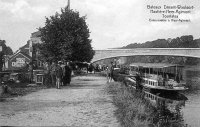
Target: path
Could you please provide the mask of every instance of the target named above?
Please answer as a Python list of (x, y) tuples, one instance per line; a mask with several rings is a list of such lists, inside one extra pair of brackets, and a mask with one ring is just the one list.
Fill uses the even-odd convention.
[(73, 78), (71, 86), (68, 86), (61, 89), (54, 89), (56, 88), (48, 89), (44, 89), (30, 94), (25, 96), (15, 98), (4, 102), (0, 102), (0, 125), (19, 126), (64, 126), (91, 126), (102, 127), (100, 126), (107, 127), (105, 126), (111, 127), (115, 127), (119, 126), (119, 124), (114, 116), (114, 112), (115, 108), (112, 102), (110, 95), (107, 94), (104, 89), (106, 85), (106, 80), (104, 77), (88, 76), (81, 77), (77, 77)]

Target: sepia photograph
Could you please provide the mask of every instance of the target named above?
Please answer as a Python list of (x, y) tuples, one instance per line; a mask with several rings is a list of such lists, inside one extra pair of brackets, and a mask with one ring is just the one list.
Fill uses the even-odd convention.
[(79, 127), (200, 127), (200, 11), (200, 0), (0, 0), (0, 126), (56, 126)]

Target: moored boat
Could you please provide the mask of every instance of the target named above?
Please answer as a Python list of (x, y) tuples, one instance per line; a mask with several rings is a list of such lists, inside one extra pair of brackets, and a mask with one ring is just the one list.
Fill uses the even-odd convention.
[(139, 75), (142, 79), (141, 85), (146, 88), (161, 90), (174, 91), (181, 91), (189, 89), (185, 87), (186, 83), (183, 79), (182, 70), (183, 70), (183, 66), (174, 64), (154, 63), (132, 63), (134, 64), (130, 64), (130, 70), (129, 72), (132, 77), (128, 77), (128, 80), (132, 81), (136, 83), (137, 83), (137, 81), (135, 77)]

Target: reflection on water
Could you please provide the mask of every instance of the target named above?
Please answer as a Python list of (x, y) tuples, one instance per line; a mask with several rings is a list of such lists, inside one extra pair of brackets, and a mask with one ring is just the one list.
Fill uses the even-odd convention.
[[(169, 127), (167, 126), (174, 127), (181, 127), (185, 126), (190, 127), (199, 127), (200, 125), (200, 68), (195, 67), (193, 68), (185, 68), (183, 76), (186, 82), (186, 84), (189, 89), (185, 91), (181, 92), (176, 92), (170, 93), (164, 92), (166, 93), (162, 93), (158, 91), (143, 90), (144, 96), (144, 100), (148, 103), (144, 105), (148, 106), (146, 107), (150, 106), (154, 108), (148, 108), (152, 110), (149, 116), (148, 115), (149, 122), (152, 126), (165, 127)], [(131, 84), (132, 88), (134, 84)], [(128, 82), (127, 85), (130, 85)]]
[(175, 93), (176, 92), (171, 93), (155, 92), (148, 90), (144, 90), (144, 99), (149, 103), (155, 108), (154, 112), (150, 117), (150, 122), (155, 126), (183, 126), (184, 124), (183, 116), (181, 112), (182, 107), (185, 106), (185, 101), (188, 99), (183, 94)]
[(188, 99), (185, 104), (185, 107), (182, 109), (184, 121), (190, 126), (193, 127), (199, 127), (200, 125), (200, 115), (197, 113), (200, 113), (200, 71), (199, 67), (195, 67), (193, 68), (187, 69), (186, 67), (185, 72), (185, 77), (187, 84), (187, 85), (189, 88), (189, 90), (188, 90), (183, 93)]
[(161, 94), (156, 93), (151, 93), (154, 98), (160, 98), (156, 100), (151, 99), (153, 98), (147, 97), (145, 96), (146, 100), (147, 98), (152, 105), (157, 108), (154, 119), (153, 123), (157, 123), (156, 125), (160, 126), (163, 125), (170, 126), (168, 125), (172, 124), (172, 126), (188, 126), (195, 127), (200, 126), (200, 115), (197, 113), (200, 113), (200, 71), (197, 66), (189, 69), (185, 68), (184, 74), (184, 78), (187, 84), (188, 90), (181, 93), (171, 94), (165, 94), (167, 93)]

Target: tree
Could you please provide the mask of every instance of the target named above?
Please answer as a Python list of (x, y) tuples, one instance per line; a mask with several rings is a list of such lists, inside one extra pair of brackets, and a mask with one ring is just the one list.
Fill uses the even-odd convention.
[(12, 49), (8, 46), (6, 46), (6, 41), (4, 40), (0, 40), (0, 46), (2, 47), (2, 51), (0, 53), (0, 71), (2, 71), (2, 68), (5, 61), (4, 60), (4, 55), (12, 55), (13, 53)]
[(158, 39), (153, 41), (149, 41), (144, 43), (136, 43), (130, 44), (126, 46), (122, 47), (123, 49), (134, 48), (198, 48), (200, 44), (199, 41), (200, 40), (193, 40), (193, 36), (191, 35), (187, 35), (183, 36), (172, 39), (164, 40), (166, 39)]
[(43, 43), (39, 46), (41, 51), (40, 52), (45, 59), (46, 60), (59, 60), (64, 59), (73, 61), (77, 61), (84, 62), (84, 61), (88, 62), (93, 58), (94, 52), (91, 46), (91, 39), (89, 39), (90, 35), (90, 33), (87, 25), (85, 19), (86, 21), (86, 16), (80, 17), (79, 12), (71, 10), (64, 8), (65, 9), (61, 9), (61, 14), (57, 13), (55, 15), (51, 16), (48, 18), (46, 18), (45, 26), (39, 29), (41, 32), (41, 39)]

